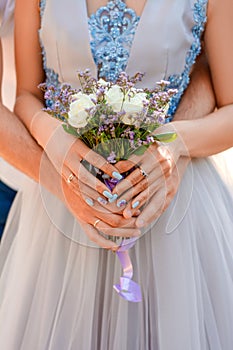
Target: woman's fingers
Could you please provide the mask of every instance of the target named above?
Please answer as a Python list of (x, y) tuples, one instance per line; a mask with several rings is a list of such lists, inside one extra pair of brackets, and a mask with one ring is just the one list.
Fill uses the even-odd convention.
[(138, 237), (140, 234), (140, 230), (137, 228), (126, 228), (120, 227), (122, 228), (116, 227), (114, 228), (110, 226), (106, 223), (100, 220), (96, 226), (95, 227), (97, 230), (105, 234), (110, 236), (129, 237)]
[(81, 225), (83, 229), (91, 241), (95, 243), (100, 247), (106, 249), (113, 250), (117, 250), (117, 246), (118, 247), (115, 242), (112, 241), (107, 239), (100, 235), (98, 231), (93, 225), (85, 223), (82, 223)]
[[(118, 196), (113, 194), (106, 185), (90, 172), (79, 162), (74, 166), (74, 162), (70, 162), (65, 164), (64, 168), (62, 173), (65, 180), (74, 188), (76, 187), (77, 191), (80, 192), (82, 187), (81, 184), (86, 184), (86, 186), (94, 190), (96, 193), (94, 197), (99, 199), (104, 204), (109, 202), (112, 203), (116, 200)], [(93, 196), (95, 192), (91, 192)]]
[(118, 246), (118, 244), (110, 239), (107, 239), (109, 238), (103, 236), (103, 234), (107, 236), (126, 238), (131, 237), (136, 237), (140, 236), (140, 230), (138, 229), (133, 230), (131, 229), (114, 228), (110, 227), (105, 223), (98, 219), (97, 219), (92, 223), (94, 224), (81, 223), (82, 227), (91, 241), (95, 243), (99, 246), (106, 249), (117, 250)]
[(162, 213), (164, 209), (166, 201), (167, 192), (165, 188), (160, 188), (156, 193), (156, 195), (152, 196), (150, 200), (146, 206), (144, 208), (139, 216), (136, 221), (136, 225), (140, 228), (145, 227), (160, 216)]
[[(82, 214), (82, 217), (84, 221), (88, 222), (89, 218), (98, 216), (98, 218), (105, 222), (112, 227), (116, 227), (121, 228), (121, 227), (128, 228), (135, 228), (136, 216), (140, 214), (140, 211), (135, 212), (135, 217), (127, 219), (122, 216), (121, 213), (115, 213), (120, 210), (115, 205), (113, 208), (113, 204), (104, 205), (95, 197), (99, 194), (93, 190), (89, 187), (83, 184), (84, 192), (80, 193), (80, 189), (74, 184), (78, 179), (74, 178), (69, 185), (69, 188), (71, 188), (73, 193), (77, 194), (76, 200), (79, 204), (79, 211), (78, 215)], [(68, 206), (70, 202), (70, 198), (66, 196), (71, 194), (64, 188), (64, 193)], [(84, 209), (83, 203), (85, 202), (86, 209)], [(72, 200), (74, 201), (74, 197)]]
[(123, 216), (128, 219), (129, 218), (133, 216), (135, 211), (146, 205), (152, 196), (162, 187), (162, 188), (166, 186), (166, 179), (162, 174), (162, 176), (151, 183), (151, 185), (144, 190), (142, 191), (136, 196), (134, 198), (126, 207), (123, 212)]
[(152, 145), (144, 154), (140, 159), (140, 164), (136, 165), (136, 169), (129, 174), (125, 179), (118, 183), (113, 192), (120, 196), (125, 192), (139, 183), (143, 181), (143, 184), (146, 184), (146, 179), (148, 187), (151, 182), (151, 174), (153, 171), (153, 182), (158, 178), (160, 178), (162, 174), (165, 175), (170, 172), (174, 164), (168, 156), (168, 152), (158, 151), (158, 148)]
[(72, 146), (75, 150), (77, 154), (82, 158), (80, 159), (84, 159), (90, 164), (97, 168), (102, 170), (103, 172), (111, 177), (115, 178), (119, 180), (122, 178), (122, 177), (117, 168), (111, 164), (103, 157), (96, 152), (95, 152), (85, 145), (81, 140), (77, 140), (75, 144)]
[(176, 194), (180, 184), (182, 178), (186, 168), (189, 162), (189, 159), (185, 157), (180, 157), (175, 167), (173, 167), (172, 173), (166, 178), (164, 178), (164, 183), (160, 186), (158, 190), (154, 192), (147, 204), (142, 210), (141, 214), (138, 217), (136, 221), (136, 226), (141, 228), (146, 226), (160, 216), (168, 207)]

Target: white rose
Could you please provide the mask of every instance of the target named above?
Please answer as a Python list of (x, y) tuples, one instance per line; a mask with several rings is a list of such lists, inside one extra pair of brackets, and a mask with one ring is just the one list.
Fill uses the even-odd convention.
[(68, 123), (72, 126), (76, 128), (86, 127), (87, 123), (88, 112), (85, 110), (95, 106), (91, 98), (91, 96), (79, 92), (79, 93), (72, 96), (72, 100), (73, 100), (70, 105), (70, 109), (68, 113)]
[(144, 101), (146, 101), (146, 93), (140, 92), (132, 94), (131, 93), (126, 95), (125, 100), (123, 106), (123, 110), (128, 114), (135, 115), (133, 114), (140, 113), (142, 110), (144, 105), (143, 104)]
[[(146, 93), (141, 92), (137, 92), (137, 90), (136, 89), (132, 89), (126, 94), (125, 99), (123, 93), (121, 89), (118, 85), (113, 85), (105, 94), (106, 99), (107, 103), (111, 105), (113, 108), (114, 112), (118, 112), (122, 110), (126, 112), (124, 119), (128, 121), (126, 124), (130, 124), (129, 119), (127, 116), (129, 114), (133, 115), (140, 112), (143, 108), (143, 102), (146, 101)], [(123, 102), (124, 99), (124, 104)]]
[(116, 112), (120, 112), (122, 108), (123, 98), (124, 100), (124, 95), (121, 89), (118, 85), (114, 85), (106, 92), (105, 93), (105, 97), (108, 104), (111, 105), (115, 113)]

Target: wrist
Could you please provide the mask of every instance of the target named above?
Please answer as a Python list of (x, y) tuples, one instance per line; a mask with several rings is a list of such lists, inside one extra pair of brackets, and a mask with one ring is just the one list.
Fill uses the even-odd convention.
[(40, 146), (44, 149), (51, 138), (59, 127), (61, 127), (61, 123), (62, 122), (57, 119), (50, 117), (47, 113), (40, 110), (33, 115), (30, 127), (30, 132), (37, 141)]

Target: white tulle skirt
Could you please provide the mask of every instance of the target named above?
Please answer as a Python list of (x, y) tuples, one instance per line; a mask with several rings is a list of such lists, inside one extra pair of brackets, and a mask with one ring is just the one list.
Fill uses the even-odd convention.
[(9, 350), (184, 350), (233, 350), (233, 201), (228, 180), (233, 178), (217, 171), (213, 159), (193, 160), (189, 166), (183, 179), (178, 194), (168, 209), (137, 242), (130, 252), (134, 268), (134, 280), (141, 285), (143, 301), (139, 303), (131, 303), (124, 300), (113, 290), (113, 284), (118, 282), (122, 272), (119, 261), (114, 253), (99, 249), (90, 243), (77, 223), (58, 200), (31, 181), (23, 193), (19, 193), (11, 212), (1, 248), (0, 263), (0, 349)]

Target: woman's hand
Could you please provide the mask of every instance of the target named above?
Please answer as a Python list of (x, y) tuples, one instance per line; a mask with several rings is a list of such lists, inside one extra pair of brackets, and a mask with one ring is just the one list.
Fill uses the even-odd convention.
[[(77, 190), (83, 191), (85, 196), (87, 194), (91, 201), (97, 200), (100, 204), (106, 204), (115, 200), (117, 197), (112, 195), (107, 186), (89, 171), (88, 171), (84, 165), (84, 160), (89, 164), (97, 171), (100, 170), (109, 176), (120, 180), (122, 177), (116, 168), (110, 164), (101, 156), (87, 147), (83, 142), (65, 132), (60, 122), (59, 121), (51, 136), (49, 136), (47, 142), (42, 142), (42, 146), (50, 160), (58, 172), (64, 179), (64, 180), (76, 185)], [(48, 117), (47, 124), (54, 122), (51, 117)]]
[[(188, 165), (191, 159), (187, 157), (180, 157), (176, 164), (173, 168), (169, 176), (163, 179), (163, 181), (158, 181), (157, 187), (157, 191), (154, 192), (152, 196), (148, 196), (148, 200), (146, 204), (142, 209), (141, 213), (138, 217), (136, 221), (136, 226), (140, 228), (145, 227), (152, 222), (158, 218), (168, 207), (176, 194), (183, 176)], [(140, 200), (140, 193), (138, 201)]]
[[(151, 157), (151, 164), (145, 165), (143, 169), (145, 171), (140, 171), (140, 168), (133, 174), (120, 183), (115, 189), (119, 196), (117, 204), (125, 207), (124, 214), (126, 218), (134, 214), (134, 208), (132, 208), (132, 203), (138, 209), (155, 192), (155, 199), (160, 202), (148, 201), (148, 208), (144, 205), (143, 213), (138, 217), (137, 225), (141, 219), (146, 222), (153, 221), (147, 217), (143, 217), (144, 215), (155, 216), (167, 208), (176, 192), (184, 171), (189, 161), (189, 157), (179, 157), (176, 151), (176, 157), (168, 154), (166, 154), (172, 144), (169, 144), (161, 154), (161, 147), (156, 148), (158, 152), (156, 157)], [(198, 59), (191, 75), (191, 82), (188, 88), (185, 92), (174, 117), (175, 121), (195, 119), (202, 118), (212, 112), (216, 105), (215, 97), (210, 77), (208, 65), (204, 53)], [(134, 158), (134, 162), (119, 162), (117, 165), (119, 172), (130, 169), (138, 163), (140, 164), (140, 158)], [(145, 173), (150, 173), (151, 166), (154, 166), (155, 158), (157, 163), (157, 167), (153, 172), (153, 177), (144, 177)], [(152, 202), (155, 207), (160, 206), (160, 209), (153, 209)], [(134, 198), (133, 202), (130, 201)], [(129, 204), (126, 206), (127, 201)], [(141, 192), (141, 198), (139, 195)], [(164, 155), (165, 158), (163, 162)]]
[[(123, 193), (123, 194), (119, 199), (117, 203), (121, 201), (127, 202), (123, 212), (124, 217), (127, 218), (134, 216), (136, 211), (141, 210), (141, 212), (136, 220), (136, 226), (141, 228), (146, 226), (158, 218), (168, 207), (178, 190), (181, 180), (190, 160), (190, 157), (178, 157), (176, 160), (169, 149), (162, 146), (157, 147), (154, 145), (150, 150), (150, 155), (146, 154), (144, 155), (144, 159), (141, 159), (141, 164), (148, 169), (148, 175), (129, 190)], [(138, 171), (142, 169), (142, 167), (135, 170), (135, 174), (132, 173), (133, 181), (137, 182), (140, 175)], [(122, 191), (125, 186), (123, 181), (118, 185), (122, 186)], [(154, 168), (150, 171), (153, 166), (154, 163)]]
[(97, 203), (92, 207), (86, 204), (82, 197), (79, 197), (70, 187), (63, 179), (63, 191), (64, 197), (63, 201), (65, 202), (67, 206), (80, 223), (91, 241), (95, 242), (98, 245), (103, 248), (116, 250), (118, 244), (104, 237), (100, 233), (110, 236), (123, 237), (136, 237), (140, 235), (140, 230), (136, 226), (136, 218), (132, 218), (126, 219), (122, 215), (114, 214), (108, 210)]

